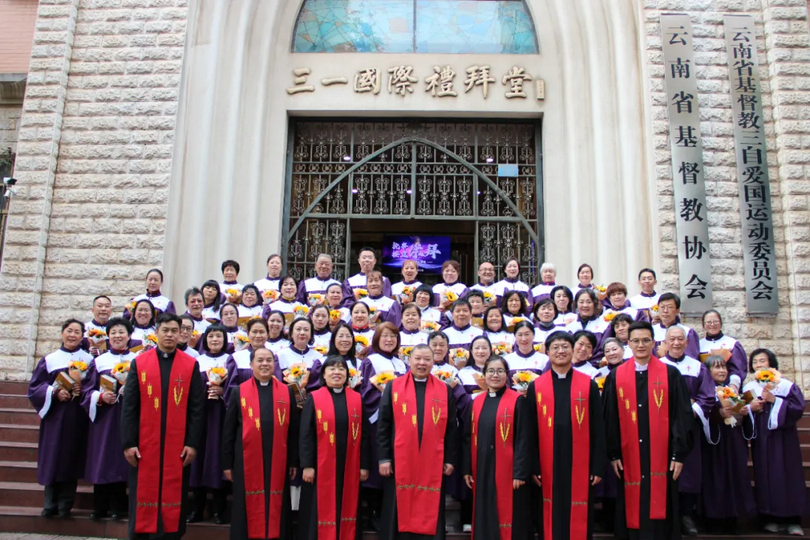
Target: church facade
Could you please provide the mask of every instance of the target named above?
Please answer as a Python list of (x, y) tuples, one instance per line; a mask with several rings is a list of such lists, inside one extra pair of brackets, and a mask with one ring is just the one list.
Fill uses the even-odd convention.
[[(353, 274), (360, 245), (380, 246), (396, 235), (448, 235), (469, 284), (479, 262), (518, 257), (524, 281), (537, 283), (542, 262), (556, 263), (559, 282), (572, 285), (581, 262), (594, 266), (594, 283), (624, 282), (634, 295), (638, 270), (648, 266), (658, 271), (658, 291), (680, 292), (691, 316), (712, 305), (724, 315), (725, 330), (749, 350), (766, 346), (778, 354), (787, 375), (810, 390), (810, 123), (810, 32), (804, 0), (667, 1), (663, 0), (595, 0), (586, 6), (562, 0), (297, 0), (293, 2), (176, 0), (42, 0), (38, 11), (14, 170), (18, 183), (10, 204), (0, 275), (0, 374), (26, 379), (36, 359), (58, 347), (59, 324), (71, 315), (87, 320), (92, 297), (108, 293), (117, 311), (142, 289), (147, 269), (161, 267), (167, 277), (164, 291), (181, 307), (184, 289), (220, 277), (221, 260), (239, 260), (243, 284), (264, 276), (267, 255), (281, 252), (290, 274), (309, 277), (318, 253), (331, 253), (339, 278)], [(699, 317), (686, 320), (699, 331)]]

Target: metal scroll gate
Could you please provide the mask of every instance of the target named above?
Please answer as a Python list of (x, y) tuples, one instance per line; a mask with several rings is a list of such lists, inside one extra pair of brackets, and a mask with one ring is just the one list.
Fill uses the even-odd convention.
[(406, 219), (435, 220), (439, 231), (453, 236), (453, 221), (473, 222), (475, 234), (474, 263), (493, 262), (500, 280), (502, 263), (513, 256), (520, 260), (523, 282), (538, 282), (539, 264), (543, 261), (542, 200), (540, 131), (537, 123), (348, 122), (294, 121), (291, 127), (283, 238), (287, 239), (283, 253), (289, 273), (299, 279), (315, 276), (314, 262), (320, 253), (329, 253), (334, 259), (334, 276), (342, 281), (349, 273), (351, 263), (351, 220), (402, 220)]

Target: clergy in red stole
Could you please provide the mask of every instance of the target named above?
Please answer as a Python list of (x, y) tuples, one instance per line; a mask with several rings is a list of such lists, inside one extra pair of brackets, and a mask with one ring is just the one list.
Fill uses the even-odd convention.
[(471, 422), (466, 422), (464, 450), (462, 456), (464, 479), (473, 492), (472, 540), (523, 540), (534, 539), (531, 520), (531, 455), (527, 409), (527, 400), (509, 387), (509, 367), (505, 359), (492, 355), (482, 367), (488, 391), (476, 394), (472, 402)]
[(157, 317), (157, 347), (142, 354), (132, 361), (125, 386), (121, 426), (121, 435), (125, 456), (131, 466), (129, 474), (129, 538), (181, 538), (185, 531), (185, 517), (188, 513), (189, 467), (201, 443), (203, 427), (204, 393), (196, 360), (176, 348), (180, 329), (180, 318), (172, 313), (163, 313)]
[(428, 345), (416, 345), (412, 351), (409, 373), (394, 380), (386, 387), (381, 400), (377, 437), (380, 475), (384, 478), (383, 505), (380, 523), (380, 539), (388, 540), (445, 539), (445, 533), (443, 477), (452, 474), (456, 460), (456, 408), (452, 388), (432, 375), (433, 355)]
[(291, 539), (292, 533), (290, 520), (291, 514), (290, 481), (297, 472), (298, 450), (298, 416), (293, 389), (273, 377), (276, 358), (270, 350), (262, 347), (254, 349), (250, 356), (250, 364), (253, 374), (251, 378), (231, 390), (223, 429), (221, 458), (225, 477), (234, 483), (230, 535), (231, 540), (263, 539)]
[(303, 469), (299, 527), (299, 538), (303, 540), (360, 540), (362, 527), (359, 518), (360, 483), (368, 478), (371, 459), (368, 423), (363, 414), (362, 397), (348, 386), (348, 365), (342, 356), (335, 355), (326, 359), (320, 372), (320, 389), (309, 394), (301, 414), (300, 451), (300, 465)]
[(634, 322), (629, 329), (629, 344), (635, 356), (608, 374), (603, 396), (607, 434), (607, 454), (620, 483), (616, 505), (616, 537), (649, 540), (681, 539), (678, 503), (678, 479), (683, 467), (683, 463), (693, 444), (691, 425), (693, 415), (687, 387), (678, 369), (665, 363), (651, 355), (654, 344), (653, 326), (646, 322)]
[(606, 466), (604, 429), (600, 394), (597, 384), (587, 375), (572, 367), (574, 339), (569, 332), (557, 331), (547, 337), (545, 345), (550, 361), (550, 369), (530, 384), (526, 394), (535, 481), (542, 488), (542, 537), (546, 540), (583, 540), (592, 539), (595, 497), (593, 488), (600, 482)]

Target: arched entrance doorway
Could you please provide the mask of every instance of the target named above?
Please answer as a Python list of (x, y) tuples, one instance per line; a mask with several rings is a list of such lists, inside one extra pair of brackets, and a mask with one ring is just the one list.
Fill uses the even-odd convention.
[(543, 259), (541, 156), (539, 125), (532, 123), (430, 122), (294, 121), (291, 128), (284, 226), (284, 255), (289, 273), (300, 279), (314, 275), (314, 263), (319, 253), (330, 253), (335, 263), (334, 277), (342, 279), (356, 271), (357, 250), (366, 245), (380, 249), (389, 235), (450, 236), (452, 256), (462, 263), (464, 282), (475, 282), (475, 270), (481, 261), (493, 262), (497, 268), (512, 256), (521, 261), (522, 279), (529, 284), (538, 281), (538, 265)]

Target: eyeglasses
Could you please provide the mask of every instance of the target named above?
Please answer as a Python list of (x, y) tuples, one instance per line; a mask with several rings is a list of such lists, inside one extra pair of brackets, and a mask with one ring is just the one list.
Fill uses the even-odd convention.
[(648, 345), (652, 343), (653, 343), (653, 339), (649, 338), (637, 339), (639, 338), (630, 340), (628, 342), (634, 345)]
[(193, 327), (184, 326), (180, 328), (181, 332), (191, 332), (193, 331)]
[(506, 374), (506, 370), (502, 369), (490, 369), (486, 370), (486, 375), (502, 375)]

